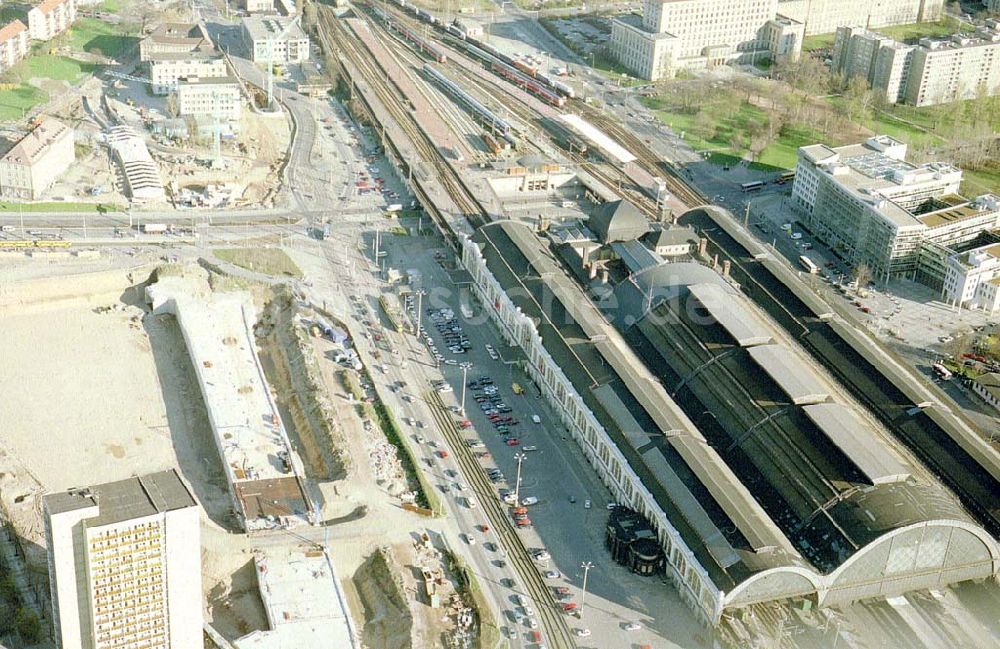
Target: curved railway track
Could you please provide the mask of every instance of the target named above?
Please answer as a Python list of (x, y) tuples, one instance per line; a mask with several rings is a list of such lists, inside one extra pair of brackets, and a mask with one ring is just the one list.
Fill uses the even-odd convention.
[(439, 429), (448, 441), (452, 452), (480, 503), (483, 512), (489, 521), (490, 526), (507, 550), (507, 559), (518, 575), (536, 609), (542, 629), (545, 646), (558, 649), (571, 649), (576, 646), (565, 619), (565, 614), (559, 606), (513, 524), (506, 505), (498, 499), (496, 491), (479, 462), (465, 443), (464, 439), (451, 414), (436, 391), (432, 391), (423, 395)]

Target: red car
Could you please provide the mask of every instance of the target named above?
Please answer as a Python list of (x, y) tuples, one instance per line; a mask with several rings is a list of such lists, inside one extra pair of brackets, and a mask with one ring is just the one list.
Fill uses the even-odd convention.
[(531, 521), (526, 516), (525, 518), (517, 520), (516, 522), (517, 526), (522, 528), (531, 526)]
[(520, 444), (520, 442), (518, 438), (510, 438), (506, 440), (506, 444), (509, 446), (516, 446)]
[(574, 602), (570, 602), (562, 605), (563, 610), (568, 613), (575, 611), (579, 606)]
[(437, 452), (439, 457), (443, 459), (448, 457), (449, 455), (447, 451), (445, 450), (440, 450)]
[(541, 643), (542, 639), (541, 633), (537, 630), (530, 631), (531, 641), (535, 643)]
[(463, 429), (467, 429), (471, 427), (472, 425), (471, 421), (467, 419), (466, 419), (459, 422), (459, 426)]

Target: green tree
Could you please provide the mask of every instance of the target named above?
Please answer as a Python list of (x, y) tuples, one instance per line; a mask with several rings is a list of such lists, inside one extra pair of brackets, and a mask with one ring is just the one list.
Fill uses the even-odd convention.
[(15, 614), (14, 625), (19, 637), (28, 644), (35, 644), (41, 641), (43, 637), (43, 631), (41, 623), (38, 617), (34, 612), (22, 607), (18, 609)]

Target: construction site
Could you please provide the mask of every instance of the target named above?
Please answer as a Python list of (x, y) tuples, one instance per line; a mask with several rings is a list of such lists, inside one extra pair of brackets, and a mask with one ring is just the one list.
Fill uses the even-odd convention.
[[(288, 288), (265, 275), (236, 280), (214, 265), (162, 264), (151, 250), (132, 255), (64, 256), (44, 262), (9, 253), (0, 268), (0, 319), (10, 351), (7, 363), (18, 370), (0, 379), (5, 402), (0, 460), (2, 512), (16, 532), (0, 549), (25, 555), (20, 577), (24, 598), (48, 614), (47, 555), (40, 503), (41, 495), (102, 479), (124, 479), (136, 473), (177, 467), (202, 507), (202, 562), (207, 632), (241, 649), (284, 646), (294, 636), (296, 646), (327, 646), (330, 637), (342, 637), (342, 646), (418, 647), (469, 636), (473, 617), (439, 530), (420, 526), (420, 517), (398, 508), (410, 487), (395, 450), (345, 389), (344, 372), (358, 372), (335, 360), (346, 350), (312, 325), (324, 315), (300, 308)], [(337, 539), (333, 554), (324, 553), (322, 538)], [(78, 380), (85, 367), (92, 379)], [(304, 544), (303, 532), (318, 540)], [(373, 548), (390, 543), (374, 557)], [(72, 464), (52, 459), (74, 457)]]

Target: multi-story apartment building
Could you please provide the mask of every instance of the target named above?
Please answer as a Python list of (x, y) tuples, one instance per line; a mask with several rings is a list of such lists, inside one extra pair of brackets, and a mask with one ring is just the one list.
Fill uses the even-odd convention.
[(28, 27), (31, 39), (36, 40), (49, 40), (67, 30), (76, 19), (76, 10), (77, 0), (45, 0), (28, 11)]
[(159, 95), (165, 95), (177, 91), (182, 80), (192, 78), (218, 78), (228, 76), (229, 71), (224, 59), (220, 55), (200, 52), (195, 52), (187, 54), (158, 54), (153, 56), (148, 63), (153, 92)]
[(310, 52), (309, 39), (302, 28), (298, 17), (263, 16), (250, 16), (242, 20), (242, 36), (244, 45), (254, 62), (295, 63), (307, 60)]
[(43, 498), (54, 631), (60, 649), (189, 649), (202, 646), (202, 633), (199, 507), (190, 491), (174, 470), (51, 494)]
[(820, 144), (800, 147), (792, 197), (804, 223), (817, 237), (852, 264), (868, 264), (874, 278), (885, 281), (893, 277), (911, 277), (937, 287), (944, 281), (946, 260), (956, 247), (973, 241), (984, 232), (1000, 227), (1000, 198), (985, 194), (970, 201), (957, 194), (963, 177), (960, 169), (943, 163), (913, 164), (905, 161), (906, 145), (886, 136), (876, 136), (861, 144), (833, 148)]
[(831, 33), (841, 26), (862, 26), (870, 29), (887, 26), (937, 20), (942, 16), (944, 0), (880, 0), (876, 2), (869, 0), (778, 0), (777, 13), (804, 24), (805, 35)]
[(25, 200), (37, 200), (75, 160), (74, 136), (73, 129), (58, 120), (43, 115), (36, 120), (34, 128), (0, 159), (0, 196)]
[(701, 68), (734, 62), (752, 62), (758, 58), (797, 58), (801, 50), (802, 26), (797, 22), (775, 15), (778, 0), (648, 0), (644, 3), (642, 15), (629, 15), (613, 20), (611, 46), (613, 54), (635, 74), (654, 80), (666, 76), (671, 76), (679, 69)]
[(992, 28), (981, 28), (973, 36), (955, 35), (948, 39), (922, 39), (913, 54), (913, 59), (905, 95), (906, 103), (918, 106), (930, 105), (997, 94), (1000, 89), (1000, 29), (996, 22)]
[(228, 76), (220, 77), (190, 77), (183, 80), (177, 87), (178, 112), (179, 116), (207, 116), (230, 122), (239, 122), (242, 109), (242, 101), (240, 87), (236, 78)]
[(28, 28), (19, 20), (15, 19), (0, 28), (0, 73), (4, 72), (14, 66), (28, 54), (29, 36)]
[(860, 28), (842, 27), (837, 30), (832, 65), (833, 71), (848, 76), (859, 76), (866, 79), (877, 93), (890, 103), (903, 102), (918, 106), (923, 106), (993, 95), (1000, 91), (1000, 29), (995, 21), (971, 34), (958, 34), (946, 39), (921, 39), (916, 46), (905, 45), (885, 36)]

